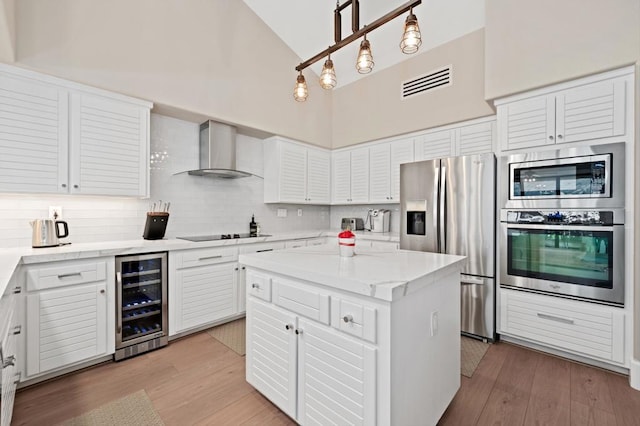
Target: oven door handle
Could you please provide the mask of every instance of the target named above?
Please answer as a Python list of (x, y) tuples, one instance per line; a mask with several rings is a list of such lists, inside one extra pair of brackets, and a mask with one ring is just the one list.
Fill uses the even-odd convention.
[(502, 222), (509, 229), (521, 229), (525, 230), (532, 229), (542, 230), (569, 231), (600, 231), (609, 232), (613, 231), (614, 227), (620, 226), (622, 227), (625, 225), (620, 225), (616, 224), (608, 226), (595, 226), (567, 225), (546, 225), (542, 224), (538, 225), (535, 224), (509, 223)]

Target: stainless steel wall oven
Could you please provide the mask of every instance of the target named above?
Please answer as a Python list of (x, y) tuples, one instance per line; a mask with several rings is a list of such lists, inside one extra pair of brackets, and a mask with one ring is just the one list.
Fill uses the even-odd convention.
[(499, 244), (500, 248), (500, 286), (552, 294), (611, 305), (624, 306), (624, 269), (625, 143), (617, 143), (502, 156), (499, 163), (501, 200)]
[(168, 343), (167, 286), (167, 252), (158, 253), (116, 257), (116, 343), (115, 360), (126, 358), (164, 346)]

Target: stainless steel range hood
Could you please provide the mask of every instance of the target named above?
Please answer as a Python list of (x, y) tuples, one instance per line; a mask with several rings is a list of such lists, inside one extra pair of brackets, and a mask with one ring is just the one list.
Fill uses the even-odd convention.
[(199, 160), (200, 169), (189, 171), (189, 175), (205, 176), (218, 178), (231, 179), (252, 176), (251, 173), (240, 171), (236, 169), (236, 128), (229, 125), (209, 120), (200, 125), (200, 139), (199, 143), (200, 149)]

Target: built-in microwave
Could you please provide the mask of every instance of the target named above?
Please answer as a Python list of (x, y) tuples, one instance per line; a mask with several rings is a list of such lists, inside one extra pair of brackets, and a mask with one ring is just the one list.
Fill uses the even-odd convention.
[(504, 208), (624, 208), (624, 162), (625, 148), (624, 143), (610, 144), (509, 155), (500, 159), (500, 175), (502, 204)]

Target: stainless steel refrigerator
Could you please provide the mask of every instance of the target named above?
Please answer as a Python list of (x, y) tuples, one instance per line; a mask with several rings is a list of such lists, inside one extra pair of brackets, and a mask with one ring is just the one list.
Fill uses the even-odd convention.
[(467, 256), (467, 261), (461, 272), (461, 327), (463, 333), (495, 341), (495, 190), (496, 161), (493, 153), (430, 160), (400, 165), (400, 192), (401, 214), (400, 248), (405, 249)]

